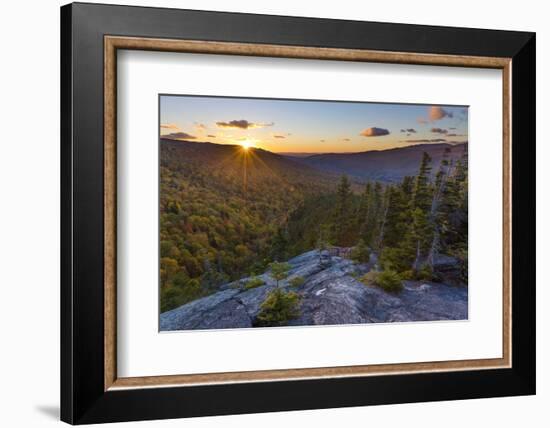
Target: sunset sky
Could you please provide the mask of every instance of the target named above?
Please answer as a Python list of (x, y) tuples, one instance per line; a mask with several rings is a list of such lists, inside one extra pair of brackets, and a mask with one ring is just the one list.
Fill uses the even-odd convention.
[(463, 142), (468, 140), (468, 118), (467, 107), (459, 106), (369, 103), (360, 102), (309, 101), (266, 99), (161, 95), (160, 100), (160, 133), (163, 138), (222, 144), (238, 144), (256, 147), (275, 152), (314, 153), (341, 152), (356, 152), (372, 150), (381, 150), (421, 143)]

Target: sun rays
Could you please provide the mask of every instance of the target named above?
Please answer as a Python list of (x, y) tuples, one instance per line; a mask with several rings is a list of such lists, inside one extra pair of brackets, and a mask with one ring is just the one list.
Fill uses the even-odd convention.
[(249, 138), (245, 138), (237, 140), (237, 144), (241, 146), (245, 151), (247, 151), (251, 148), (255, 148), (257, 146), (258, 140), (253, 139)]

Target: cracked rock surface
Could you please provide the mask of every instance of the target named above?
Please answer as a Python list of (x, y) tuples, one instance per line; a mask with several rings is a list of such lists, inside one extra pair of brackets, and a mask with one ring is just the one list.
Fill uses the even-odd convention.
[[(397, 294), (390, 294), (377, 287), (365, 285), (356, 279), (370, 270), (376, 262), (375, 258), (369, 263), (360, 264), (338, 257), (327, 257), (315, 249), (289, 260), (292, 267), (288, 279), (279, 282), (279, 288), (290, 289), (290, 281), (295, 277), (299, 276), (305, 279), (304, 284), (295, 290), (301, 297), (300, 317), (289, 322), (289, 326), (312, 325), (326, 325), (446, 320), (464, 320), (468, 318), (468, 288), (431, 282), (405, 281), (403, 291)], [(243, 286), (247, 278), (220, 286), (220, 291), (188, 303), (160, 315), (160, 331), (199, 329), (249, 328), (260, 311), (260, 307), (269, 292), (277, 286), (275, 282), (267, 272), (259, 276), (266, 284), (246, 291)]]

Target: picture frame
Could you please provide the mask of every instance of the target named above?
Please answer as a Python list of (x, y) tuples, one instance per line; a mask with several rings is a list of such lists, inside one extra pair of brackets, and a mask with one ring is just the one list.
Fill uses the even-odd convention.
[[(74, 3), (61, 7), (61, 420), (76, 424), (356, 406), (535, 394), (535, 33), (214, 12)], [(491, 359), (288, 369), (164, 376), (124, 377), (117, 376), (117, 167), (117, 56), (118, 50), (128, 50), (380, 63), (454, 66), (502, 70), (503, 178), (503, 257), (502, 358)]]

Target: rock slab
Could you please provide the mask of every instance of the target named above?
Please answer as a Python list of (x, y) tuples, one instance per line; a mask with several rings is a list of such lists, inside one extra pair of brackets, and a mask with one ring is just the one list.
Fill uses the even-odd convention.
[[(376, 261), (364, 264), (357, 264), (350, 260), (337, 257), (327, 258), (326, 254), (313, 250), (289, 260), (291, 267), (289, 278), (279, 283), (280, 288), (289, 288), (291, 279), (298, 276), (305, 278), (305, 283), (296, 290), (301, 296), (300, 317), (289, 322), (288, 326), (330, 325), (448, 320), (468, 320), (468, 291), (467, 287), (425, 282), (405, 281), (403, 291), (397, 294), (390, 294), (377, 287), (364, 285), (357, 278), (370, 270)], [(160, 315), (160, 331), (250, 328), (259, 312), (262, 303), (270, 291), (277, 287), (275, 282), (267, 272), (259, 276), (266, 284), (249, 290), (243, 288), (246, 279), (223, 285), (218, 292), (166, 312)]]

